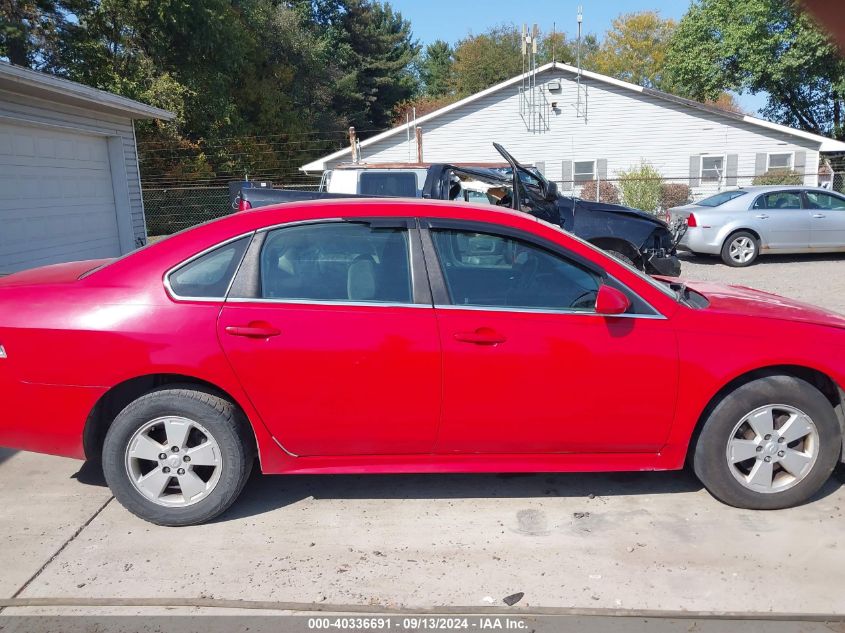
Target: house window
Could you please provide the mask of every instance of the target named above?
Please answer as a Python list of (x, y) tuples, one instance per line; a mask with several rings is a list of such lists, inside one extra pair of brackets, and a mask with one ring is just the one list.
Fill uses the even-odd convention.
[(767, 170), (781, 170), (788, 171), (792, 169), (793, 163), (793, 153), (772, 153), (768, 155), (768, 161)]
[(587, 161), (574, 161), (573, 166), (573, 171), (574, 181), (577, 183), (581, 183), (594, 180), (596, 179), (595, 174), (595, 160), (589, 160)]
[(724, 173), (724, 156), (702, 156), (701, 163), (701, 177), (702, 181), (720, 181)]

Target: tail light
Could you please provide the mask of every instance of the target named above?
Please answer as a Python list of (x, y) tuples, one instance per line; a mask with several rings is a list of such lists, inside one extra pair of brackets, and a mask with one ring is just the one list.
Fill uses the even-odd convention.
[(698, 226), (697, 221), (694, 214), (690, 213), (687, 219), (687, 226), (690, 227), (696, 227)]
[(250, 202), (239, 197), (237, 205), (237, 211), (240, 212), (251, 210), (252, 206)]

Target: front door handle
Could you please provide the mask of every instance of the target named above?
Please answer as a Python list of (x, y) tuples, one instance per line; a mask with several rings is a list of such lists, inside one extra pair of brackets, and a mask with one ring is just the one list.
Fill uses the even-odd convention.
[(226, 333), (235, 336), (239, 336), (251, 338), (267, 338), (277, 336), (282, 332), (268, 323), (258, 322), (254, 322), (244, 326), (229, 326), (225, 327)]
[(768, 219), (769, 217), (769, 215), (765, 214), (760, 214), (756, 215), (756, 218), (761, 219)]
[(481, 345), (495, 345), (507, 341), (506, 337), (491, 328), (482, 327), (473, 331), (467, 332), (459, 332), (454, 334), (454, 338), (459, 341)]
[(818, 219), (826, 217), (825, 214), (817, 213), (812, 215), (813, 218), (817, 218)]

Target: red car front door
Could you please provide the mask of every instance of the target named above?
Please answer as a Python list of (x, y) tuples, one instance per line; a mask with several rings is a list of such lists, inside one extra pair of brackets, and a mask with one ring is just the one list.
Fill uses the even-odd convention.
[(443, 351), (443, 412), (437, 452), (530, 453), (565, 452), (657, 452), (666, 439), (673, 416), (677, 385), (678, 362), (676, 340), (667, 320), (655, 312), (606, 318), (593, 312), (598, 285), (605, 282), (597, 272), (557, 252), (505, 235), (463, 229), (433, 228), (431, 234), (449, 304), (436, 306)]
[(440, 350), (433, 307), (415, 298), (409, 249), (416, 229), (375, 226), (360, 222), (330, 222), (289, 226), (258, 235), (262, 243), (251, 247), (218, 323), (220, 343), (249, 396), (273, 436), (288, 452), (299, 455), (411, 454), (433, 451), (440, 408)]

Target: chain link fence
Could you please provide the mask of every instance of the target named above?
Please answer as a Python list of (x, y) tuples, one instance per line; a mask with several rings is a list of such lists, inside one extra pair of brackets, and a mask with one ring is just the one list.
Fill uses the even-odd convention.
[[(677, 178), (612, 178), (600, 180), (556, 182), (562, 195), (576, 196), (583, 199), (626, 205), (662, 216), (669, 208), (697, 201), (721, 191), (758, 184), (779, 184), (760, 181), (760, 176), (738, 176), (733, 178), (691, 181), (688, 176)], [(191, 186), (162, 188), (144, 187), (143, 191), (148, 237), (152, 240), (232, 213), (228, 187), (216, 185), (201, 187)], [(818, 174), (819, 185), (845, 194), (845, 172)], [(286, 188), (310, 191), (318, 191), (319, 183), (312, 184), (290, 184)], [(817, 181), (812, 175), (804, 175), (803, 184)], [(785, 178), (783, 184), (800, 184), (800, 180)]]
[[(184, 187), (152, 188), (143, 187), (143, 194), (148, 240), (154, 241), (158, 238), (169, 235), (190, 227), (228, 215), (234, 211), (231, 205), (228, 186), (217, 186), (195, 187)], [(319, 183), (304, 185), (291, 185), (287, 188), (301, 190), (318, 190)]]

